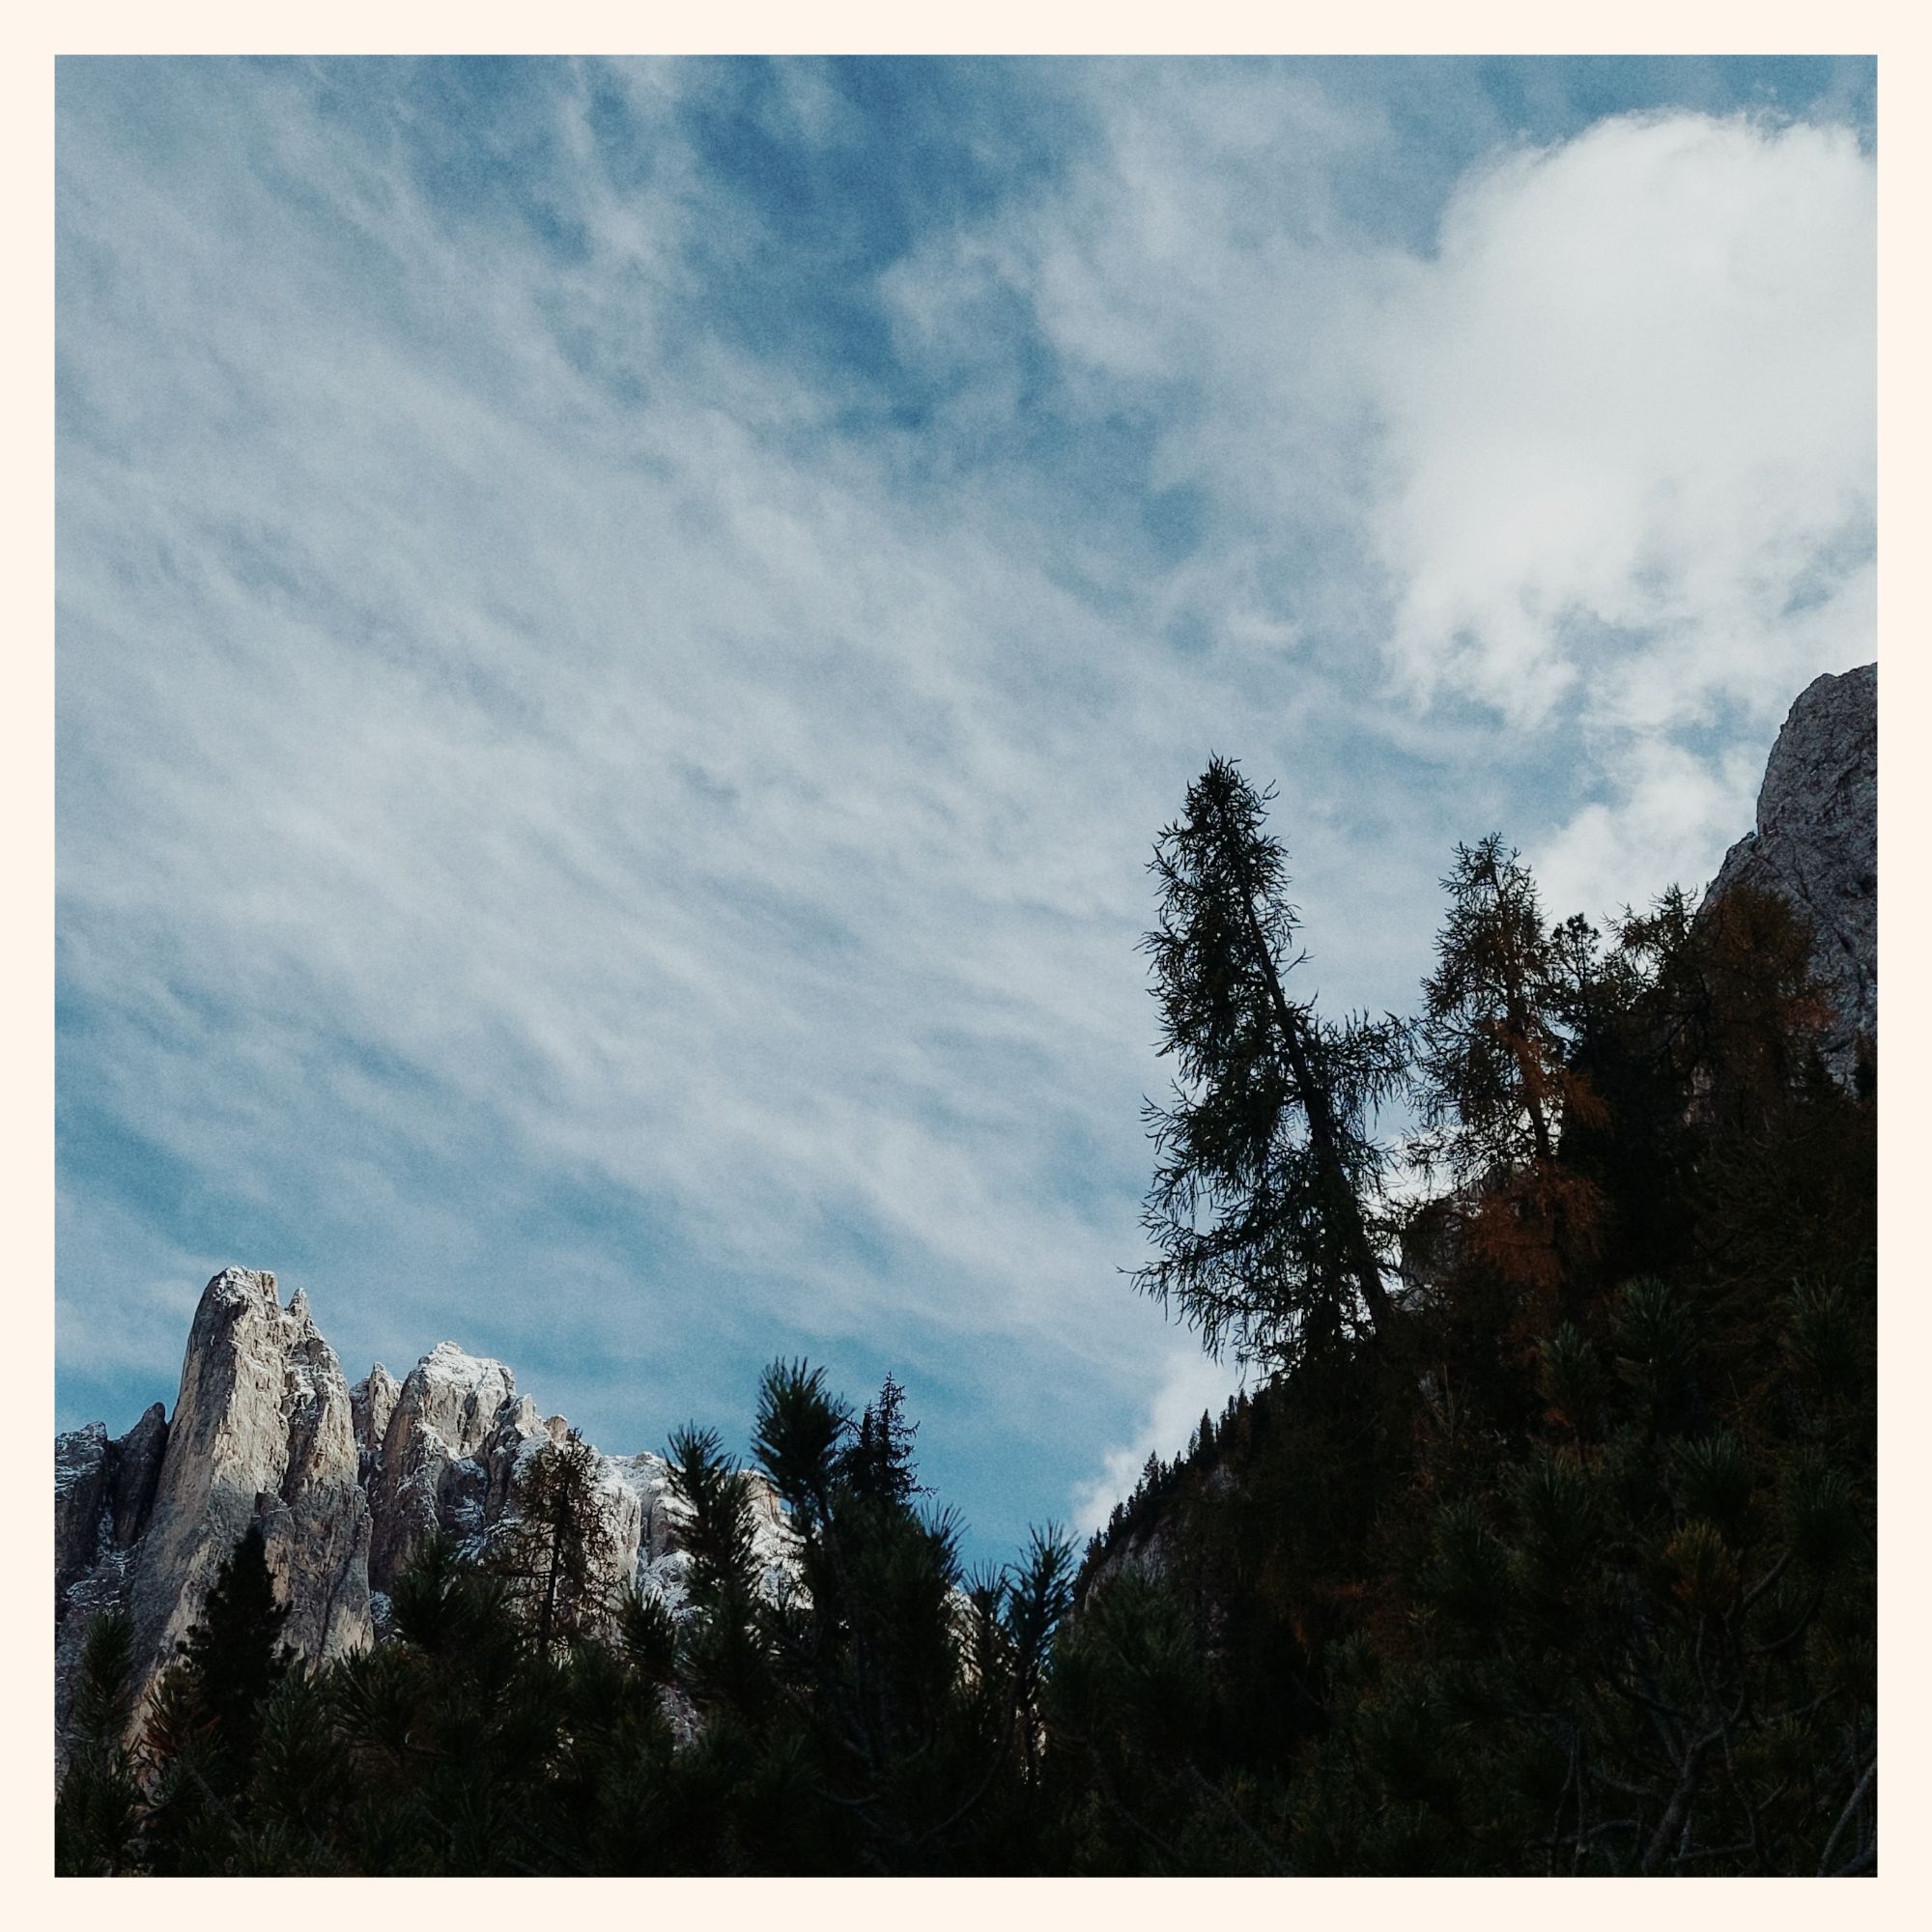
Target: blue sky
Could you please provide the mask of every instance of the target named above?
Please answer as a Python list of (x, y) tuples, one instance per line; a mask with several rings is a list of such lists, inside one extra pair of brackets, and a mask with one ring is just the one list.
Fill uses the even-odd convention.
[(1141, 956), (1150, 844), (1213, 750), (1273, 782), (1322, 1001), (1406, 1011), (1427, 964), (1450, 847), (1497, 829), (1531, 857), (1552, 912), (1598, 912), (1708, 876), (1743, 829), (1776, 725), (1804, 681), (1874, 657), (1874, 72), (1870, 61), (300, 62), (65, 60), (58, 74), (58, 1418), (123, 1426), (173, 1386), (199, 1285), (230, 1261), (303, 1285), (352, 1378), (457, 1339), (613, 1451), (652, 1447), (693, 1416), (743, 1439), (759, 1365), (803, 1352), (859, 1399), (890, 1369), (910, 1390), (927, 1474), (995, 1556), (1045, 1519), (1086, 1526), (1235, 1379), (1126, 1288), (1149, 1167), (1139, 1102), (1165, 1080)]

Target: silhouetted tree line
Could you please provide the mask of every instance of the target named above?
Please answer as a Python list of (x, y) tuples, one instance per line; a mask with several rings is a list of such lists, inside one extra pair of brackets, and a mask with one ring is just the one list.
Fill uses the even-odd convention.
[[(955, 1520), (918, 1482), (903, 1392), (893, 1379), (856, 1417), (805, 1364), (774, 1364), (759, 1389), (753, 1462), (782, 1501), (789, 1566), (763, 1562), (748, 1480), (712, 1431), (681, 1430), (669, 1447), (688, 1564), (681, 1598), (609, 1596), (587, 1449), (571, 1440), (533, 1458), (509, 1529), (480, 1563), (431, 1538), (395, 1586), (393, 1641), (316, 1670), (287, 1657), (258, 1532), (242, 1540), (138, 1726), (129, 1708), (131, 1633), (113, 1615), (93, 1629), (56, 1822), (64, 1871), (425, 1872), (1862, 1874), (1876, 1869), (1875, 1114), (1870, 1065), (1850, 1095), (1821, 1066), (1807, 933), (1785, 902), (1741, 890), (1698, 910), (1680, 892), (1606, 924), (1547, 922), (1528, 869), (1493, 837), (1455, 852), (1435, 964), (1414, 1017), (1324, 1016), (1294, 995), (1298, 923), (1263, 795), (1217, 758), (1155, 847), (1159, 921), (1148, 943), (1176, 1087), (1148, 1116), (1157, 1153), (1140, 1286), (1249, 1365), (1253, 1380), (1169, 1463), (1154, 1456), (1080, 1562), (1051, 1534), (1000, 1573), (963, 1571)], [(1413, 1122), (1405, 1144), (1380, 1138), (1377, 1109), (1401, 1096)]]

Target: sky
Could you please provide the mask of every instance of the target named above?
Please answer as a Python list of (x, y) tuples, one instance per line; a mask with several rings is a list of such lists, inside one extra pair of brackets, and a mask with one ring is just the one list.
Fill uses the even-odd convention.
[(890, 1372), (907, 1388), (924, 1475), (996, 1562), (1039, 1522), (1085, 1530), (1238, 1378), (1129, 1287), (1151, 1160), (1140, 1109), (1168, 1083), (1142, 953), (1152, 841), (1212, 753), (1270, 784), (1310, 955), (1295, 988), (1326, 1009), (1413, 1009), (1454, 843), (1498, 831), (1528, 857), (1556, 917), (1701, 885), (1744, 830), (1776, 725), (1806, 681), (1875, 658), (1875, 70), (1869, 60), (321, 61), (66, 59), (57, 77), (57, 1423), (122, 1428), (174, 1391), (200, 1286), (231, 1263), (301, 1286), (352, 1379), (455, 1339), (613, 1452), (653, 1449), (689, 1419), (745, 1444), (761, 1366), (803, 1354), (858, 1403)]

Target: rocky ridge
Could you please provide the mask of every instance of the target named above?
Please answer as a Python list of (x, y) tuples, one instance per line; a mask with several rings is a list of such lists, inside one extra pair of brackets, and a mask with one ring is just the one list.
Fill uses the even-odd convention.
[[(320, 1662), (379, 1641), (386, 1630), (387, 1589), (418, 1540), (435, 1528), (479, 1555), (513, 1507), (522, 1463), (569, 1432), (562, 1415), (542, 1416), (506, 1366), (440, 1342), (399, 1383), (380, 1362), (352, 1389), (298, 1289), (284, 1308), (272, 1274), (230, 1266), (207, 1284), (192, 1324), (172, 1420), (157, 1403), (118, 1441), (98, 1422), (55, 1438), (56, 1734), (64, 1730), (88, 1626), (103, 1608), (123, 1606), (132, 1617), (143, 1697), (191, 1624), (215, 1570), (252, 1520), (262, 1523), (270, 1567), (290, 1608), (285, 1637), (302, 1657)], [(598, 1495), (615, 1556), (606, 1582), (682, 1601), (680, 1509), (662, 1457), (598, 1455)], [(774, 1492), (754, 1479), (756, 1548), (774, 1583), (788, 1564), (785, 1530)]]
[(1874, 664), (1816, 678), (1795, 700), (1770, 755), (1757, 804), (1754, 828), (1729, 849), (1706, 899), (1741, 885), (1774, 893), (1791, 902), (1813, 925), (1812, 969), (1829, 995), (1833, 1016), (1822, 1047), (1827, 1066), (1846, 1086), (1857, 1078), (1861, 1055), (1875, 1067), (1877, 1021), (1877, 668)]

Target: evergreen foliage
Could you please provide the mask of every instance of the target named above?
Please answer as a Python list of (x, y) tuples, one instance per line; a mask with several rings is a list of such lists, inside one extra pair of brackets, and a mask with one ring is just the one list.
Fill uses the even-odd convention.
[(847, 1483), (860, 1493), (903, 1504), (926, 1491), (918, 1483), (913, 1455), (918, 1425), (907, 1421), (904, 1414), (904, 1391), (889, 1372), (877, 1398), (864, 1408), (853, 1437), (842, 1453), (841, 1469)]
[(70, 1762), (57, 1798), (55, 1827), (56, 1871), (65, 1876), (110, 1876), (128, 1869), (134, 1858), (141, 1797), (134, 1762), (125, 1740), (133, 1712), (133, 1637), (131, 1621), (124, 1610), (110, 1609), (99, 1615), (89, 1630), (83, 1650), (82, 1674), (73, 1704)]
[[(138, 1753), (115, 1751), (111, 1763), (127, 1773), (136, 1803), (112, 1869), (135, 1861), (160, 1875), (236, 1871), (239, 1847), (253, 1816), (258, 1751), (265, 1711), (296, 1664), (279, 1638), (287, 1614), (269, 1571), (262, 1524), (252, 1521), (212, 1580), (198, 1616), (161, 1677), (145, 1714)], [(90, 1636), (82, 1704), (97, 1729), (63, 1786), (63, 1803), (81, 1766), (99, 1767), (109, 1729), (127, 1717), (126, 1627), (112, 1616), (99, 1619)]]
[(1326, 1020), (1286, 994), (1285, 980), (1301, 961), (1283, 846), (1264, 829), (1272, 792), (1257, 793), (1233, 761), (1216, 757), (1189, 789), (1183, 815), (1161, 833), (1150, 868), (1159, 884), (1158, 924), (1144, 939), (1162, 1013), (1164, 1047), (1179, 1068), (1172, 1104), (1145, 1109), (1158, 1162), (1144, 1219), (1158, 1258), (1134, 1275), (1137, 1286), (1194, 1323), (1211, 1351), (1232, 1341), (1239, 1356), (1279, 1367), (1355, 1324), (1359, 1299), (1376, 1328), (1386, 1328), (1390, 1305), (1368, 1207), (1385, 1159), (1368, 1128), (1369, 1115), (1404, 1079), (1404, 1031), (1395, 1021)]
[(604, 1630), (613, 1613), (609, 1591), (617, 1553), (597, 1499), (597, 1457), (579, 1432), (571, 1429), (562, 1442), (546, 1442), (517, 1469), (510, 1506), (492, 1535), (486, 1566), (506, 1583), (539, 1648), (548, 1653), (558, 1644)]
[(292, 1661), (279, 1639), (288, 1609), (279, 1599), (268, 1568), (264, 1534), (259, 1521), (251, 1523), (214, 1577), (197, 1621), (183, 1643), (181, 1670), (195, 1708), (206, 1716), (227, 1777), (236, 1783), (244, 1782), (252, 1764), (263, 1710)]
[[(1603, 938), (1580, 919), (1547, 932), (1520, 863), (1488, 841), (1459, 855), (1437, 973), (1425, 988), (1418, 1069), (1454, 1192), (1426, 1205), (1409, 1233), (1400, 1370), (1371, 1351), (1304, 1361), (1232, 1407), (1209, 1454), (1151, 1470), (1084, 1566), (1075, 1645), (1116, 1593), (1179, 1656), (1184, 1624), (1205, 1668), (1205, 1711), (1184, 1747), (1167, 1712), (1141, 1718), (1142, 1770), (1123, 1776), (1117, 1742), (1088, 1737), (1090, 1794), (1078, 1869), (1528, 1873), (1853, 1873), (1876, 1868), (1874, 1115), (1821, 1075), (1806, 935), (1785, 903), (1740, 892), (1700, 913), (1676, 892)], [(1526, 1219), (1546, 1212), (1539, 1266), (1481, 1233), (1485, 1214)], [(1198, 1792), (1145, 1810), (1117, 1800), (1157, 1774), (1185, 1769)], [(1593, 1239), (1564, 1238), (1547, 1206), (1583, 1200), (1602, 1217)], [(1134, 1550), (1154, 1524), (1163, 1545), (1158, 1582), (1138, 1576)]]
[(1553, 934), (1544, 921), (1534, 881), (1520, 858), (1492, 834), (1473, 847), (1458, 845), (1453, 869), (1443, 882), (1451, 905), (1437, 943), (1437, 968), (1424, 982), (1413, 1084), (1424, 1126), (1411, 1147), (1427, 1171), (1441, 1171), (1471, 1205), (1463, 1232), (1500, 1280), (1549, 1294), (1594, 1248), (1602, 1207), (1596, 1185), (1557, 1159), (1558, 1144), (1573, 1122), (1600, 1124), (1605, 1116), (1585, 1073), (1574, 1064), (1567, 1015), (1579, 1005), (1591, 959), (1584, 929), (1574, 923)]

